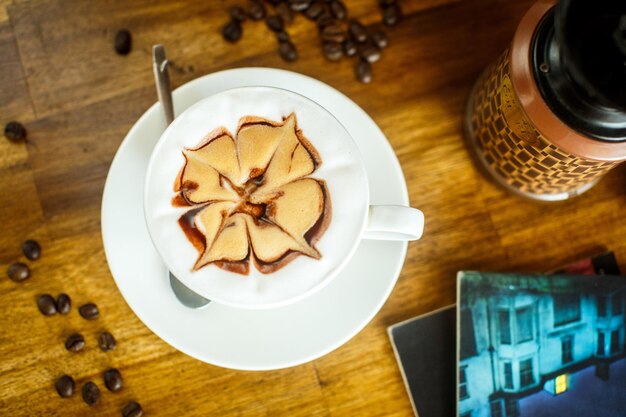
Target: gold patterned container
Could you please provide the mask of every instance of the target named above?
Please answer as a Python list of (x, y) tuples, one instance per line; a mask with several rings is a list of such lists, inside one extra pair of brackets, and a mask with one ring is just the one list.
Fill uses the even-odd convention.
[(511, 46), (482, 75), (476, 83), (469, 99), (464, 126), (469, 145), (479, 162), (496, 181), (515, 193), (538, 200), (553, 201), (566, 199), (580, 194), (590, 188), (608, 171), (626, 158), (626, 142), (609, 142), (590, 137), (571, 128), (556, 116), (544, 100), (534, 78), (530, 56), (532, 39), (539, 22), (555, 6), (556, 0), (536, 2), (520, 23)]

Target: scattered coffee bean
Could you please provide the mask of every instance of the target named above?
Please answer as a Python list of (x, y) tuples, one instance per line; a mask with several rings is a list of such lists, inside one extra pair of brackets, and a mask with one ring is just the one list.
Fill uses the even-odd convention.
[(60, 397), (64, 398), (68, 398), (72, 396), (74, 391), (75, 385), (73, 378), (67, 375), (64, 375), (58, 379), (55, 384), (56, 391), (57, 391)]
[(348, 30), (353, 40), (360, 43), (367, 41), (367, 32), (365, 27), (358, 21), (353, 19), (349, 21)]
[(392, 5), (384, 8), (382, 12), (382, 20), (385, 25), (390, 26), (394, 26), (401, 20), (402, 16), (402, 12), (400, 7), (397, 3)]
[(124, 29), (117, 32), (115, 38), (114, 43), (114, 47), (116, 52), (121, 55), (125, 55), (129, 54), (132, 48), (132, 38), (131, 34), (128, 30)]
[(370, 63), (376, 62), (380, 59), (381, 55), (380, 50), (373, 45), (368, 43), (364, 45), (359, 48), (359, 53), (360, 57)]
[(288, 0), (289, 5), (292, 10), (295, 11), (301, 12), (306, 10), (311, 5), (312, 1), (313, 0)]
[(64, 315), (69, 313), (71, 306), (71, 301), (70, 297), (66, 294), (62, 293), (58, 295), (56, 302), (57, 309), (59, 313)]
[(10, 265), (7, 270), (7, 274), (9, 278), (13, 281), (18, 282), (22, 282), (30, 277), (30, 269), (25, 263), (17, 262)]
[(349, 57), (355, 56), (357, 53), (357, 47), (355, 43), (351, 40), (347, 40), (342, 43), (344, 54)]
[(77, 333), (73, 333), (67, 337), (65, 342), (65, 346), (67, 350), (75, 353), (79, 352), (85, 347), (85, 342), (84, 338), (81, 334)]
[(324, 11), (324, 6), (322, 2), (318, 0), (316, 0), (307, 8), (305, 12), (305, 16), (312, 20), (316, 20)]
[(257, 0), (249, 0), (248, 15), (251, 19), (256, 21), (260, 20), (264, 18), (266, 13), (265, 11), (265, 7), (261, 1)]
[(296, 60), (298, 55), (297, 56), (297, 51), (295, 47), (292, 42), (289, 41), (285, 42), (279, 42), (279, 53), (282, 59), (288, 62), (292, 62)]
[(371, 64), (364, 60), (359, 59), (355, 67), (355, 74), (357, 79), (361, 82), (366, 84), (372, 82), (372, 73)]
[(99, 337), (98, 338), (98, 344), (101, 350), (105, 352), (116, 349), (116, 341), (112, 334), (108, 332), (104, 331), (106, 332), (101, 333)]
[(36, 260), (40, 258), (41, 254), (41, 248), (39, 244), (34, 240), (26, 240), (22, 246), (22, 250), (25, 256), (30, 260)]
[(333, 16), (337, 19), (342, 20), (344, 20), (347, 16), (347, 11), (346, 7), (341, 1), (335, 0), (330, 2), (329, 6)]
[(324, 12), (317, 18), (316, 22), (319, 29), (323, 29), (325, 27), (334, 23), (335, 23), (335, 19), (328, 13)]
[(277, 15), (271, 15), (266, 18), (266, 23), (269, 29), (275, 32), (280, 32), (284, 30), (284, 25), (283, 21), (281, 17)]
[(222, 29), (222, 35), (225, 40), (231, 43), (235, 43), (241, 38), (242, 34), (242, 28), (239, 22), (235, 20), (230, 20)]
[(371, 39), (374, 44), (380, 49), (385, 49), (388, 45), (388, 40), (387, 36), (384, 32), (379, 30), (371, 35)]
[(140, 417), (143, 415), (143, 411), (141, 405), (134, 401), (130, 401), (122, 410), (122, 416), (125, 417)]
[(343, 55), (343, 52), (341, 44), (336, 42), (324, 42), (322, 49), (323, 53), (326, 59), (330, 61), (336, 61), (340, 60)]
[(292, 10), (287, 3), (281, 2), (275, 8), (276, 13), (278, 14), (285, 23), (292, 23), (294, 19), (294, 14)]
[(54, 299), (51, 295), (47, 294), (42, 294), (37, 297), (37, 305), (39, 310), (43, 315), (47, 316), (51, 316), (57, 313), (57, 307)]
[(83, 385), (82, 390), (82, 397), (85, 403), (91, 406), (97, 404), (100, 398), (100, 391), (96, 384), (90, 381), (89, 381)]
[(105, 371), (103, 375), (105, 385), (109, 391), (113, 392), (117, 392), (122, 388), (123, 382), (121, 374), (118, 369), (110, 369)]
[(93, 303), (88, 303), (79, 307), (79, 312), (82, 317), (89, 320), (97, 319), (99, 316), (99, 310), (97, 306)]
[(321, 32), (321, 36), (324, 41), (331, 42), (335, 42), (342, 43), (346, 38), (346, 34), (341, 25), (336, 23), (327, 26), (323, 28)]
[(229, 9), (229, 14), (232, 20), (236, 21), (241, 22), (245, 21), (246, 17), (246, 14), (243, 8), (239, 6), (234, 6)]
[(4, 136), (8, 139), (14, 142), (20, 141), (26, 138), (26, 131), (23, 125), (16, 121), (11, 121), (5, 125), (4, 130)]
[(285, 31), (281, 31), (276, 34), (278, 42), (285, 42), (290, 41), (290, 39), (289, 34)]

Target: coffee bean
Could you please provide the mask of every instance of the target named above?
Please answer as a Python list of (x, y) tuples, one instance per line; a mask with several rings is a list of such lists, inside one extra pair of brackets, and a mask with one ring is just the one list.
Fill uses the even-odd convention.
[(341, 44), (336, 42), (325, 42), (322, 47), (323, 54), (327, 60), (332, 61), (337, 61), (341, 59), (343, 52)]
[(26, 131), (23, 125), (16, 121), (11, 121), (5, 125), (4, 130), (4, 136), (8, 139), (14, 142), (20, 141), (26, 138)]
[(25, 263), (17, 262), (10, 265), (7, 270), (7, 274), (9, 278), (13, 281), (18, 282), (22, 282), (30, 277), (30, 269)]
[(275, 32), (279, 32), (284, 30), (284, 25), (283, 21), (281, 17), (276, 15), (271, 15), (266, 18), (266, 23), (269, 29)]
[(98, 338), (98, 344), (101, 350), (105, 352), (116, 349), (116, 341), (112, 334), (108, 332), (104, 331), (106, 332), (101, 333), (99, 337)]
[(367, 41), (367, 31), (365, 27), (358, 21), (353, 19), (349, 21), (348, 30), (353, 40), (360, 43)]
[(26, 240), (22, 246), (22, 250), (25, 256), (30, 260), (36, 260), (40, 258), (41, 254), (41, 248), (39, 244), (34, 240)]
[(64, 375), (58, 379), (55, 384), (56, 391), (57, 391), (60, 397), (64, 398), (68, 398), (72, 396), (74, 391), (75, 385), (73, 378), (67, 375)]
[(327, 26), (322, 29), (321, 34), (322, 40), (329, 42), (337, 42), (339, 43), (344, 41), (347, 37), (345, 32), (340, 24), (335, 23)]
[(91, 406), (97, 404), (100, 398), (100, 391), (96, 384), (90, 381), (88, 381), (83, 385), (82, 390), (82, 397), (85, 403)]
[(298, 56), (297, 51), (293, 43), (288, 41), (286, 42), (279, 42), (279, 53), (282, 59), (288, 62), (292, 62), (296, 60)]
[(330, 2), (329, 6), (333, 16), (337, 19), (342, 20), (344, 20), (347, 16), (347, 11), (346, 6), (340, 1), (336, 0)]
[(46, 316), (51, 316), (57, 313), (57, 307), (54, 298), (49, 294), (42, 294), (37, 297), (37, 305), (41, 313)]
[(280, 42), (285, 42), (290, 41), (290, 38), (288, 33), (284, 31), (283, 31), (276, 33), (277, 36), (277, 40)]
[(370, 63), (376, 62), (380, 59), (381, 55), (380, 50), (374, 46), (370, 44), (365, 44), (359, 49), (359, 53), (360, 57)]
[(386, 48), (388, 45), (388, 39), (386, 33), (381, 30), (379, 30), (371, 35), (371, 39), (374, 44), (377, 48), (382, 49)]
[(56, 302), (57, 309), (59, 313), (64, 315), (69, 313), (71, 306), (71, 301), (70, 297), (66, 294), (62, 293), (58, 295)]
[(79, 312), (82, 317), (89, 320), (97, 319), (99, 316), (99, 310), (97, 306), (93, 303), (88, 303), (79, 307)]
[(222, 35), (225, 40), (231, 43), (235, 43), (241, 38), (242, 34), (242, 29), (241, 24), (237, 21), (231, 19), (222, 29)]
[(313, 0), (288, 0), (289, 5), (292, 10), (295, 11), (301, 12), (306, 10), (311, 5), (312, 1)]
[(266, 13), (265, 11), (265, 7), (261, 1), (257, 0), (250, 0), (248, 8), (248, 15), (251, 19), (256, 21), (260, 20), (264, 18)]
[(129, 31), (124, 29), (117, 32), (115, 38), (114, 43), (114, 47), (116, 52), (121, 55), (125, 55), (129, 54), (132, 48), (132, 37)]
[(322, 29), (327, 26), (332, 24), (335, 23), (335, 19), (327, 12), (325, 11), (317, 18), (316, 22), (319, 29)]
[(66, 338), (65, 344), (66, 350), (76, 353), (80, 352), (85, 346), (85, 342), (84, 338), (81, 334), (77, 333), (73, 333)]
[(143, 415), (143, 411), (141, 405), (134, 401), (130, 401), (122, 410), (122, 416), (125, 417), (140, 417)]
[(105, 385), (109, 391), (113, 392), (117, 392), (122, 388), (123, 382), (121, 374), (118, 369), (110, 369), (106, 371), (103, 374)]
[(351, 57), (357, 54), (357, 47), (355, 43), (351, 40), (347, 40), (342, 43), (343, 49), (344, 52), (346, 56)]
[(392, 5), (384, 8), (382, 12), (382, 20), (385, 25), (390, 26), (394, 26), (401, 20), (402, 16), (402, 12), (400, 7), (397, 3)]
[(324, 11), (324, 6), (322, 2), (318, 0), (316, 0), (307, 8), (305, 12), (305, 16), (312, 20), (316, 20)]
[(355, 67), (355, 74), (357, 79), (361, 82), (366, 84), (372, 82), (372, 71), (371, 64), (364, 60), (359, 59)]
[(279, 3), (275, 8), (276, 13), (280, 16), (283, 21), (284, 22), (288, 23), (292, 23), (294, 18), (294, 14), (290, 7), (289, 7), (287, 3)]
[(246, 17), (246, 14), (243, 8), (239, 6), (234, 6), (229, 9), (229, 14), (232, 20), (236, 21), (241, 22), (245, 21)]

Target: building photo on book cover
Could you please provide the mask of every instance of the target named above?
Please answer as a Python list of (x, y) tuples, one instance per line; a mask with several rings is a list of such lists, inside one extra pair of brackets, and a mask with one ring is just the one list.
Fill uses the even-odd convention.
[(626, 415), (626, 389), (625, 310), (626, 278), (611, 276), (534, 275), (461, 272), (458, 278), (457, 324), (458, 328), (457, 381), (458, 417), (622, 417)]

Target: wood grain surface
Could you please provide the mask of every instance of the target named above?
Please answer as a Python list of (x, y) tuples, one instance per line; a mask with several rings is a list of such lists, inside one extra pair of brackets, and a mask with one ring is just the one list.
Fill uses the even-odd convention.
[[(479, 73), (506, 47), (530, 0), (404, 0), (405, 19), (389, 32), (390, 45), (374, 68), (374, 82), (366, 86), (355, 81), (352, 59), (330, 64), (322, 57), (311, 23), (299, 17), (289, 30), (301, 57), (294, 63), (284, 63), (276, 53), (277, 44), (262, 22), (245, 24), (243, 40), (233, 45), (223, 42), (219, 30), (226, 20), (226, 8), (238, 1), (105, 0), (0, 0), (0, 124), (19, 119), (28, 128), (28, 142), (15, 144), (0, 137), (0, 263), (4, 271), (13, 262), (25, 259), (19, 247), (26, 238), (38, 239), (44, 249), (41, 259), (31, 263), (32, 277), (19, 285), (3, 275), (0, 281), (0, 416), (115, 416), (129, 399), (139, 400), (148, 416), (411, 416), (412, 412), (386, 332), (386, 326), (455, 302), (455, 274), (460, 269), (499, 271), (544, 271), (606, 248), (613, 249), (622, 265), (626, 259), (626, 223), (622, 220), (626, 203), (626, 166), (619, 166), (589, 192), (568, 202), (542, 205), (511, 196), (485, 179), (472, 163), (462, 139), (461, 122), (468, 91)], [(208, 365), (179, 353), (148, 330), (131, 311), (114, 284), (105, 260), (100, 234), (100, 205), (105, 178), (116, 149), (136, 119), (156, 100), (150, 63), (151, 44), (164, 43), (173, 62), (172, 82), (175, 87), (205, 74), (227, 68), (253, 66), (287, 68), (322, 80), (354, 99), (379, 124), (393, 146), (404, 170), (412, 204), (424, 211), (427, 221), (423, 239), (411, 244), (402, 274), (388, 301), (369, 325), (343, 347), (309, 364), (272, 372), (239, 372)], [(75, 377), (78, 385), (93, 379), (103, 391), (101, 403), (90, 409), (79, 396), (61, 400), (54, 389), (54, 381), (65, 372)], [(36, 294), (68, 292), (75, 304), (69, 316), (44, 317), (36, 310)], [(381, 18), (375, 0), (347, 0), (351, 15), (375, 28)], [(112, 45), (115, 32), (123, 27), (133, 32), (134, 50), (127, 56), (115, 55)], [(120, 368), (125, 386), (119, 394), (106, 393), (100, 374), (109, 367)], [(63, 345), (66, 335), (79, 330), (87, 339), (87, 348), (77, 356), (66, 351)], [(95, 345), (97, 335), (106, 328), (119, 340), (117, 350), (103, 354)], [(100, 305), (101, 318), (87, 322), (79, 316), (75, 307), (90, 300)]]

